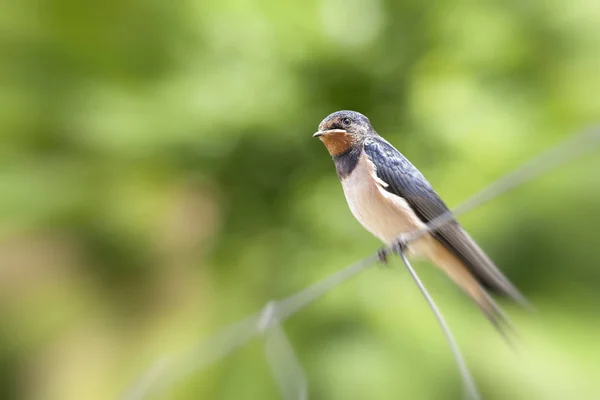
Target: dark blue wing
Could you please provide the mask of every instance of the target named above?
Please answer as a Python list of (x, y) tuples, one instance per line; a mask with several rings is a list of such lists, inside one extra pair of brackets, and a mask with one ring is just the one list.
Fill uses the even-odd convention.
[[(376, 136), (365, 139), (364, 150), (376, 167), (378, 177), (388, 185), (385, 190), (404, 199), (423, 222), (427, 223), (448, 211), (448, 208), (422, 174), (396, 149), (381, 137)], [(509, 296), (520, 302), (527, 302), (523, 297), (465, 231), (456, 220), (452, 220), (431, 233), (438, 240), (451, 252), (459, 258), (483, 286), (497, 293)]]

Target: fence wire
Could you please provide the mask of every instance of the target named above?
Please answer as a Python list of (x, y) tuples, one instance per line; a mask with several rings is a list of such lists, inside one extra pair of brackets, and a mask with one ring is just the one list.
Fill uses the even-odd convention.
[(284, 331), (278, 322), (272, 320), (276, 315), (276, 302), (267, 303), (259, 322), (259, 330), (264, 332), (265, 338), (265, 353), (273, 375), (280, 389), (281, 395), (284, 400), (306, 400), (308, 397), (308, 386), (305, 373), (297, 356), (293, 348)]
[[(376, 253), (344, 268), (299, 292), (279, 301), (269, 301), (262, 311), (248, 316), (204, 340), (198, 345), (182, 354), (161, 358), (138, 379), (120, 399), (125, 400), (141, 400), (158, 396), (170, 387), (206, 366), (222, 359), (258, 335), (263, 337), (267, 361), (284, 400), (308, 400), (308, 387), (306, 375), (282, 326), (283, 322), (319, 298), (377, 262), (384, 255), (397, 251), (405, 265), (433, 312), (448, 342), (462, 379), (466, 398), (476, 400), (480, 398), (474, 381), (449, 328), (434, 302), (409, 262), (401, 248), (388, 247), (380, 250)], [(453, 210), (445, 213), (429, 222), (425, 228), (402, 235), (398, 241), (406, 244), (497, 197), (569, 161), (595, 149), (600, 143), (600, 127), (595, 127), (571, 137), (565, 141), (536, 157), (521, 167), (504, 176), (474, 195)]]

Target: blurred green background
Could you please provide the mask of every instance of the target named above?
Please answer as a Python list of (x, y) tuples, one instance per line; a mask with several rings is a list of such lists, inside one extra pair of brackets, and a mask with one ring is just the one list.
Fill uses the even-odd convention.
[[(451, 2), (335, 0), (297, 2), (226, 0), (137, 1), (22, 0), (4, 2), (0, 16), (0, 318), (0, 399), (89, 400), (118, 398), (158, 357), (187, 349), (222, 327), (260, 309), (266, 301), (288, 295), (373, 252), (381, 245), (352, 218), (325, 146), (310, 137), (325, 116), (338, 109), (353, 109), (368, 115), (376, 128), (422, 170), (450, 206), (455, 206), (481, 188), (577, 130), (600, 121), (600, 4), (597, 0), (505, 1), (460, 0)], [(425, 263), (416, 265), (449, 322), (486, 399), (600, 399), (600, 199), (600, 158), (596, 152), (459, 218), (466, 228), (538, 309), (533, 315), (501, 300), (522, 336), (521, 352), (512, 352), (468, 299), (434, 268)], [(306, 371), (312, 399), (459, 399), (461, 382), (447, 346), (429, 309), (401, 264), (396, 260), (391, 268), (370, 269), (293, 317), (284, 326)], [(234, 354), (178, 383), (158, 398), (189, 399), (278, 399), (278, 392), (258, 339)]]

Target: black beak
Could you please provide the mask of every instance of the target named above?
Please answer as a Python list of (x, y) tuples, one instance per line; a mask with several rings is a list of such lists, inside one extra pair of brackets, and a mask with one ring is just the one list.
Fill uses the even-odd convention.
[(315, 138), (329, 134), (336, 134), (334, 133), (341, 134), (341, 133), (346, 134), (347, 132), (348, 131), (341, 129), (329, 129), (331, 130), (319, 131), (313, 134), (313, 138)]

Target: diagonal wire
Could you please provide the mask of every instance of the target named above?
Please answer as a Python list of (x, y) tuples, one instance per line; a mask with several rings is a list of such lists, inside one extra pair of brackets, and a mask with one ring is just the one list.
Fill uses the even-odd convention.
[(277, 315), (278, 320), (282, 322), (325, 294), (342, 283), (358, 274), (375, 263), (378, 259), (377, 253), (361, 260), (333, 274), (319, 282), (308, 287), (301, 291), (278, 302)]
[(480, 396), (473, 378), (469, 371), (465, 361), (449, 327), (446, 322), (431, 296), (428, 292), (407, 258), (404, 251), (400, 249), (399, 254), (410, 274), (425, 298), (429, 306), (432, 310), (442, 330), (451, 350), (463, 382), (464, 389), (468, 399), (475, 400), (480, 400)]
[(274, 319), (276, 314), (277, 306), (277, 302), (269, 302), (265, 308), (258, 327), (265, 337), (265, 355), (270, 366), (272, 374), (278, 384), (283, 400), (307, 400), (308, 396), (308, 386), (305, 373), (297, 356), (285, 332), (279, 323)]
[(193, 373), (225, 357), (232, 352), (245, 344), (258, 333), (256, 328), (260, 315), (253, 314), (225, 328), (206, 339), (199, 345), (192, 349), (189, 349), (182, 354), (163, 358), (154, 364), (132, 387), (121, 399), (125, 400), (142, 400), (151, 395), (157, 396), (169, 387)]
[(426, 225), (426, 227), (404, 235), (400, 238), (406, 242), (414, 240), (452, 220), (456, 216), (466, 213), (507, 192), (571, 160), (594, 150), (600, 145), (600, 127), (593, 127), (572, 136), (555, 146), (539, 155), (522, 166), (500, 178), (474, 195), (454, 209), (435, 218)]
[[(175, 382), (211, 363), (223, 358), (261, 332), (257, 324), (262, 315), (254, 314), (214, 335), (203, 344), (188, 352), (184, 356), (156, 363), (142, 376), (122, 398), (124, 400), (140, 400), (146, 398), (151, 394), (156, 394)], [(452, 211), (448, 211), (429, 222), (426, 227), (403, 235), (399, 239), (405, 244), (418, 238), (452, 220), (457, 216), (465, 213), (522, 184), (596, 148), (600, 143), (600, 127), (595, 127), (570, 138), (496, 181), (464, 202)], [(342, 283), (366, 269), (379, 259), (378, 252), (341, 270), (297, 293), (278, 302), (271, 321), (266, 324), (280, 323)], [(464, 363), (458, 361), (462, 356), (457, 359), (466, 388), (473, 387), (472, 379)], [(451, 346), (456, 359), (457, 348), (455, 344)], [(385, 251), (394, 251), (390, 245)], [(444, 329), (446, 336), (450, 330)]]
[(126, 400), (142, 400), (151, 395), (156, 396), (164, 391), (167, 387), (219, 359), (223, 358), (264, 330), (268, 329), (274, 322), (281, 323), (294, 314), (331, 290), (369, 267), (379, 259), (376, 254), (355, 263), (335, 273), (297, 293), (277, 302), (277, 307), (272, 310), (273, 316), (262, 322), (266, 326), (261, 326), (261, 317), (264, 318), (265, 312), (251, 315), (241, 321), (233, 324), (212, 336), (194, 349), (179, 356), (173, 357), (167, 362), (163, 359), (155, 364), (140, 378), (136, 381), (132, 387), (121, 399)]
[(308, 386), (304, 372), (295, 352), (284, 331), (279, 324), (274, 324), (265, 334), (265, 353), (273, 374), (277, 382), (284, 400), (308, 400)]

